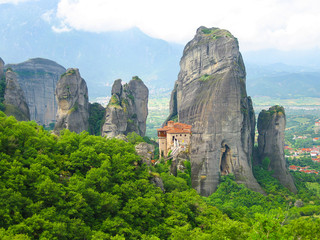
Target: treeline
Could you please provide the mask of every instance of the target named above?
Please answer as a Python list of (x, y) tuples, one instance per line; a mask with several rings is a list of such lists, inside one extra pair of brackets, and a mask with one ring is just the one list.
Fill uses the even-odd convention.
[[(178, 173), (178, 178), (169, 173), (170, 162), (162, 162), (153, 167), (145, 166), (135, 152), (133, 143), (138, 140), (132, 135), (129, 142), (93, 136), (85, 132), (78, 134), (65, 130), (58, 136), (53, 135), (34, 122), (18, 122), (12, 117), (6, 117), (1, 111), (0, 120), (0, 239), (8, 240), (37, 239), (153, 239), (316, 239), (320, 239), (320, 219), (314, 216), (320, 214), (319, 198), (304, 186), (303, 180), (299, 182), (299, 194), (295, 196), (279, 185), (268, 171), (258, 166), (255, 170), (256, 176), (267, 192), (266, 196), (249, 190), (242, 185), (237, 185), (231, 177), (225, 177), (216, 192), (208, 198), (201, 197), (190, 186), (190, 164), (185, 163), (186, 171)], [(155, 178), (163, 180), (164, 192), (152, 183)], [(294, 206), (298, 199), (306, 205), (301, 207)]]

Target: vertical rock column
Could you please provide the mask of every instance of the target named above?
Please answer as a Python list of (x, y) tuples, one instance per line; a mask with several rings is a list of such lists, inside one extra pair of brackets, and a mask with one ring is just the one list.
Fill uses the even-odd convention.
[(146, 131), (146, 121), (148, 113), (148, 89), (145, 85), (142, 80), (137, 77), (133, 77), (133, 79), (127, 84), (122, 85), (122, 80), (120, 79), (116, 80), (113, 85), (112, 90), (112, 95), (110, 100), (106, 109), (105, 119), (104, 124), (102, 130), (102, 136), (113, 137), (122, 134), (126, 135), (131, 132), (135, 132), (141, 136), (144, 136)]
[(3, 76), (4, 78), (4, 60), (3, 62), (2, 58), (0, 58), (0, 80)]
[(258, 145), (259, 159), (261, 163), (265, 158), (270, 158), (270, 163), (268, 169), (274, 171), (273, 176), (279, 180), (281, 184), (287, 188), (291, 191), (295, 193), (297, 192), (293, 179), (287, 169), (284, 152), (284, 139), (286, 122), (286, 118), (284, 108), (279, 106), (274, 106), (266, 110), (262, 110), (259, 115), (258, 120), (258, 130), (259, 134), (258, 139)]
[(54, 131), (57, 135), (63, 129), (65, 128), (77, 133), (84, 131), (88, 131), (89, 125), (88, 118), (89, 120), (89, 112), (88, 91), (86, 83), (81, 77), (78, 69), (72, 68), (67, 70), (67, 73), (63, 74), (57, 84), (56, 91), (56, 98), (58, 105), (57, 120)]
[(220, 175), (234, 174), (237, 181), (256, 191), (264, 192), (253, 176), (251, 162), (254, 137), (255, 119), (251, 101), (246, 92), (246, 74), (244, 64), (240, 53), (237, 39), (229, 31), (220, 29), (200, 27), (195, 36), (185, 47), (180, 63), (180, 71), (171, 96), (170, 107), (170, 115), (168, 119), (176, 119), (180, 122), (192, 125), (191, 152), (192, 185), (201, 195), (208, 196), (214, 192), (218, 184)]
[(4, 98), (5, 110), (6, 115), (10, 116), (14, 116), (17, 120), (22, 121), (29, 121), (30, 119), (30, 115), (28, 106), (25, 97), (24, 93), (17, 81), (17, 74), (10, 69), (9, 68), (6, 72), (6, 85)]

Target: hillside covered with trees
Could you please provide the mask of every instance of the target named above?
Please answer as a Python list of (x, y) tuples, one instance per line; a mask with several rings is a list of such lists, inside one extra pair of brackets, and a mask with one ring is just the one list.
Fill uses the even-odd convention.
[[(86, 132), (78, 134), (65, 130), (57, 137), (33, 122), (18, 122), (12, 117), (7, 117), (1, 111), (0, 119), (0, 239), (8, 240), (17, 239), (151, 239), (230, 239), (320, 239), (320, 204), (319, 192), (313, 189), (309, 189), (305, 183), (312, 181), (316, 184), (320, 184), (320, 179), (317, 175), (311, 179), (308, 174), (294, 173), (299, 192), (296, 196), (279, 184), (271, 175), (266, 166), (254, 166), (254, 175), (266, 192), (266, 195), (254, 192), (241, 185), (236, 184), (232, 175), (224, 176), (216, 192), (207, 198), (202, 197), (190, 187), (190, 173), (187, 161), (185, 173), (179, 172), (177, 178), (169, 173), (170, 162), (161, 161), (157, 165), (149, 167), (145, 165), (135, 151), (133, 143), (90, 135)], [(149, 181), (158, 176), (163, 180), (165, 192)]]

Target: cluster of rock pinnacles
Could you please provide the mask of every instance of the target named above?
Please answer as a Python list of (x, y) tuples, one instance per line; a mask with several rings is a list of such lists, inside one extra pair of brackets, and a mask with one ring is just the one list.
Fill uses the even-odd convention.
[[(255, 128), (256, 121), (251, 99), (246, 92), (246, 74), (237, 39), (229, 31), (216, 28), (199, 27), (195, 36), (185, 47), (180, 63), (180, 71), (171, 95), (169, 119), (176, 118), (181, 122), (192, 126), (192, 133), (189, 157), (191, 161), (192, 185), (202, 196), (210, 196), (218, 186), (221, 175), (234, 174), (236, 181), (244, 184), (252, 190), (265, 193), (254, 177), (252, 170), (252, 164), (261, 162), (267, 156), (270, 160), (269, 169), (273, 171), (274, 176), (286, 187), (293, 192), (297, 191), (292, 177), (287, 170), (284, 155), (284, 134), (286, 119), (283, 107), (275, 106), (261, 112), (258, 118), (258, 152), (253, 162), (253, 152)], [(4, 73), (4, 62), (0, 59), (0, 76), (6, 78), (5, 104), (13, 106), (19, 112), (18, 116), (19, 120), (35, 120), (43, 124), (48, 124), (51, 120), (56, 120), (54, 132), (58, 134), (64, 128), (79, 133), (89, 128), (89, 106), (87, 85), (77, 69), (73, 68), (66, 70), (61, 66), (49, 60), (39, 59), (33, 59), (21, 64), (7, 66), (8, 70)], [(113, 137), (132, 132), (144, 136), (146, 131), (146, 120), (148, 113), (148, 89), (140, 78), (135, 77), (128, 83), (123, 85), (120, 79), (115, 81), (112, 88), (111, 98), (105, 110), (104, 123), (102, 127), (102, 136)], [(40, 94), (35, 94), (25, 82), (29, 76), (23, 76), (23, 71), (32, 71), (32, 66), (38, 67), (50, 83), (46, 88), (55, 93), (43, 95), (44, 89), (39, 89), (37, 82), (34, 87)], [(38, 82), (44, 81), (39, 78)]]

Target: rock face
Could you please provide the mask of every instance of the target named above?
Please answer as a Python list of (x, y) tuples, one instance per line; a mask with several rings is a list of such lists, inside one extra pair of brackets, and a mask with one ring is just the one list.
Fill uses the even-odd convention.
[(279, 180), (281, 184), (288, 188), (291, 191), (295, 193), (297, 192), (293, 179), (287, 169), (286, 164), (284, 153), (284, 140), (286, 120), (285, 112), (283, 107), (278, 106), (274, 106), (266, 110), (262, 110), (259, 115), (258, 120), (258, 130), (259, 134), (258, 139), (258, 145), (259, 159), (261, 163), (266, 157), (270, 159), (270, 163), (268, 167), (269, 170), (273, 170), (274, 172), (273, 176)]
[(0, 58), (0, 80), (4, 75), (4, 60), (3, 62), (2, 58)]
[(58, 81), (56, 89), (56, 98), (58, 105), (57, 120), (54, 131), (57, 134), (63, 129), (65, 128), (77, 133), (84, 131), (88, 131), (89, 125), (88, 118), (89, 120), (89, 112), (88, 91), (86, 83), (81, 77), (78, 69), (72, 68), (68, 69), (66, 73), (62, 75), (60, 80)]
[(137, 153), (141, 158), (143, 163), (146, 163), (149, 167), (151, 163), (151, 161), (154, 157), (154, 146), (145, 142), (141, 142), (135, 146), (135, 149)]
[(51, 123), (55, 122), (57, 109), (58, 108), (56, 100), (54, 95), (57, 83), (60, 78), (61, 74), (65, 73), (66, 69), (58, 64), (50, 60), (38, 58), (35, 58), (19, 64), (10, 64), (5, 66), (12, 68), (16, 72), (18, 77), (18, 81), (25, 94), (26, 99), (30, 110), (30, 119), (33, 120), (42, 125), (48, 125)]
[(181, 151), (183, 152), (178, 153), (178, 155), (174, 156), (172, 160), (172, 162), (170, 168), (170, 173), (174, 175), (175, 176), (177, 176), (178, 170), (184, 172), (186, 168), (184, 164), (185, 161), (189, 161), (190, 163), (190, 156), (187, 152)]
[(141, 136), (144, 136), (146, 131), (146, 120), (148, 113), (148, 89), (145, 85), (142, 80), (137, 77), (133, 77), (133, 78), (128, 84), (122, 85), (121, 83), (121, 79), (116, 80), (113, 85), (112, 90), (112, 96), (108, 105), (106, 109), (105, 122), (102, 129), (102, 136), (114, 137), (120, 134), (127, 134), (131, 132), (135, 132)]
[(28, 106), (23, 91), (18, 83), (17, 78), (17, 74), (10, 69), (9, 68), (6, 72), (6, 85), (4, 98), (5, 110), (6, 115), (10, 116), (14, 116), (17, 120), (22, 121), (26, 121), (30, 120), (30, 115)]
[(171, 96), (170, 107), (170, 115), (168, 119), (177, 119), (181, 122), (192, 125), (191, 152), (192, 185), (201, 195), (208, 196), (214, 192), (219, 182), (220, 175), (233, 173), (237, 181), (256, 191), (264, 192), (252, 174), (251, 160), (254, 137), (255, 119), (251, 99), (247, 97), (245, 80), (246, 74), (244, 64), (239, 49), (237, 40), (230, 32), (216, 28), (199, 27), (195, 36), (185, 47), (180, 63), (180, 72)]

